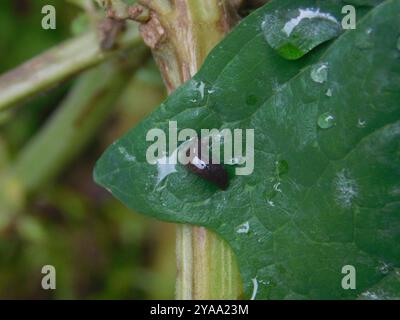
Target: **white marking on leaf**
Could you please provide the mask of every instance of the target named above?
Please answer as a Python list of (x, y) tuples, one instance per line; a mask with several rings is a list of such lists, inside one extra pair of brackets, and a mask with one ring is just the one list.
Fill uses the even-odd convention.
[(358, 185), (356, 181), (352, 178), (350, 173), (348, 169), (344, 169), (338, 173), (335, 180), (336, 196), (336, 200), (341, 207), (348, 208), (352, 205), (353, 200), (358, 196)]
[(159, 184), (162, 180), (163, 180), (169, 175), (175, 172), (177, 172), (176, 167), (176, 161), (172, 161), (172, 160), (175, 156), (175, 155), (176, 150), (170, 157), (166, 156), (164, 156), (158, 159), (157, 162), (158, 175), (157, 180)]
[(253, 278), (252, 280), (253, 286), (253, 290), (252, 295), (250, 299), (251, 300), (255, 300), (257, 294), (258, 288), (258, 283), (257, 278)]
[(119, 146), (121, 147), (118, 147), (118, 151), (123, 155), (125, 160), (131, 162), (135, 161), (136, 160), (135, 156), (131, 155), (123, 146)]

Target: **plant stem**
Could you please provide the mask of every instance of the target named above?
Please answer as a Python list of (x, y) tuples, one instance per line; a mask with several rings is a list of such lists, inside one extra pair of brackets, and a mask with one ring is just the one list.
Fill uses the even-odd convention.
[(31, 96), (50, 88), (55, 85), (84, 70), (100, 63), (122, 49), (126, 49), (136, 46), (141, 40), (136, 23), (131, 23), (126, 32), (122, 35), (117, 44), (117, 49), (106, 51), (102, 50), (99, 44), (98, 35), (96, 31), (91, 31), (83, 35), (65, 42), (49, 50), (16, 68), (6, 73), (0, 77), (0, 111), (13, 106)]
[[(240, 1), (218, 0), (153, 0), (143, 0), (140, 2), (151, 10), (151, 19), (145, 24), (141, 25), (140, 30), (146, 44), (152, 48), (153, 54), (160, 69), (165, 83), (169, 92), (171, 92), (184, 82), (190, 79), (198, 70), (208, 53), (224, 36), (237, 20), (236, 11), (234, 6), (239, 5)], [(187, 225), (178, 225), (177, 230), (177, 272), (176, 295), (177, 299), (238, 299), (241, 294), (241, 283), (235, 258), (229, 246), (212, 232), (200, 227), (194, 227)]]
[(130, 64), (122, 63), (119, 59), (115, 59), (89, 71), (80, 77), (68, 96), (43, 128), (27, 145), (18, 156), (12, 169), (12, 176), (21, 182), (25, 192), (33, 191), (50, 180), (62, 170), (66, 163), (79, 153), (96, 132), (99, 127), (108, 117), (113, 110), (115, 102), (122, 92), (133, 73), (134, 68), (139, 66), (148, 55), (147, 50), (143, 46), (128, 53)]
[(241, 295), (241, 282), (234, 254), (227, 243), (221, 239), (214, 233), (202, 227), (195, 227), (188, 225), (177, 225), (177, 237), (176, 244), (178, 273), (176, 287), (176, 298), (185, 300), (190, 299), (239, 299)]

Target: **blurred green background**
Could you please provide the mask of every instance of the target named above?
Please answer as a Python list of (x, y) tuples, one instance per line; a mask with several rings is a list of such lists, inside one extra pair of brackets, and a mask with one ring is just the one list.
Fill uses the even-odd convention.
[[(46, 299), (165, 299), (174, 297), (175, 269), (175, 226), (148, 219), (123, 207), (105, 191), (93, 184), (92, 171), (95, 162), (107, 146), (155, 108), (166, 96), (165, 90), (156, 67), (151, 60), (150, 54), (144, 49), (139, 52), (128, 52), (114, 59), (127, 60), (122, 64), (121, 73), (113, 74), (114, 87), (98, 96), (95, 80), (108, 72), (110, 61), (70, 80), (8, 111), (0, 112), (0, 213), (0, 299)], [(27, 60), (89, 28), (90, 22), (82, 8), (75, 4), (81, 0), (1, 0), (0, 5), (0, 74), (16, 67)], [(85, 106), (83, 125), (72, 130), (77, 134), (77, 139), (62, 134), (68, 131), (68, 122), (57, 119), (56, 112), (71, 114), (70, 110)], [(57, 30), (45, 30), (41, 29), (42, 7), (48, 4), (55, 5), (57, 12)], [(57, 269), (57, 290), (43, 290), (41, 286), (41, 268), (49, 264)], [(55, 165), (46, 162), (51, 156), (51, 142), (65, 146), (65, 151)], [(47, 176), (29, 188), (24, 185), (25, 176), (42, 170)], [(51, 130), (53, 136), (46, 140), (44, 129), (51, 126), (60, 128)], [(100, 111), (96, 111), (99, 98), (106, 102)], [(78, 144), (80, 130), (85, 138)], [(17, 168), (20, 174), (13, 174), (13, 168)], [(129, 61), (137, 59), (133, 67)]]

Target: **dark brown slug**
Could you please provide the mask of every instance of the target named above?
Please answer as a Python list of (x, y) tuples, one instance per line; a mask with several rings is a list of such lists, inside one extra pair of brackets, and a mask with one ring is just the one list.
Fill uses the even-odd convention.
[[(202, 160), (201, 153), (201, 145), (200, 140), (196, 147), (189, 148), (186, 152), (187, 156), (191, 156), (189, 162), (186, 166), (187, 169), (202, 178), (212, 183), (220, 188), (220, 189), (225, 190), (228, 188), (229, 183), (228, 174), (224, 167), (220, 164), (212, 163), (211, 159), (209, 164)], [(193, 153), (190, 155), (190, 151)]]

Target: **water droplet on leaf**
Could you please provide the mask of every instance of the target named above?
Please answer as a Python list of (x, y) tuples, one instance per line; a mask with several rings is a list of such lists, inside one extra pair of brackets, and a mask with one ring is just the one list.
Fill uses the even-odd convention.
[(234, 157), (230, 159), (229, 158), (226, 162), (226, 164), (231, 165), (235, 165), (244, 164), (246, 160), (244, 157), (240, 156), (236, 157)]
[(388, 274), (391, 269), (391, 266), (388, 264), (384, 262), (381, 262), (378, 267), (379, 272), (385, 275)]
[(322, 63), (313, 66), (310, 74), (313, 81), (319, 83), (323, 83), (327, 80), (328, 74), (328, 68), (327, 64)]
[(248, 221), (246, 221), (246, 222), (242, 224), (237, 227), (236, 232), (240, 234), (246, 234), (248, 233), (250, 229), (250, 225)]
[(332, 90), (329, 88), (326, 92), (326, 96), (331, 97), (332, 95)]
[(282, 192), (281, 188), (280, 190), (280, 184), (282, 183), (278, 182), (274, 184), (273, 189), (277, 192)]
[(328, 129), (334, 126), (335, 124), (335, 118), (331, 113), (327, 112), (321, 115), (320, 115), (317, 122), (319, 127), (322, 129)]
[(272, 207), (276, 206), (275, 205), (275, 203), (271, 200), (267, 200), (267, 203)]
[(341, 31), (341, 26), (333, 15), (327, 12), (323, 12), (318, 8), (302, 8), (288, 11), (286, 10), (278, 10), (271, 14), (266, 15), (262, 24), (262, 29), (266, 40), (270, 46), (274, 49), (282, 56), (287, 59), (293, 60), (301, 57), (320, 44), (333, 38), (338, 36)]
[(360, 128), (365, 128), (367, 124), (367, 121), (364, 119), (359, 118), (357, 122), (357, 127)]
[[(193, 79), (191, 82), (192, 83), (194, 92), (197, 92), (200, 97), (201, 100), (204, 99), (206, 92), (208, 93), (208, 89), (206, 89), (206, 85), (203, 81), (199, 81), (199, 82)], [(198, 100), (196, 99), (195, 99), (196, 101)]]

